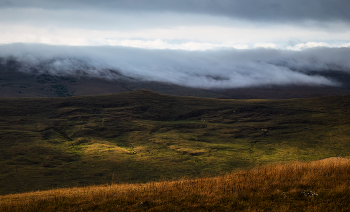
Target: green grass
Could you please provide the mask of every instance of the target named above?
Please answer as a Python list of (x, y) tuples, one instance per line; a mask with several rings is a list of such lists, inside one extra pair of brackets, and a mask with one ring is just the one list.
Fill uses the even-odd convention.
[(339, 155), (350, 156), (350, 96), (340, 96), (305, 99), (281, 100), (225, 100), (169, 96), (143, 90), (112, 95), (53, 98), (5, 98), (0, 100), (0, 194), (5, 194), (56, 188), (128, 182), (133, 183), (207, 176), (215, 176), (230, 172), (254, 167), (258, 165), (283, 161), (303, 160), (307, 161)]

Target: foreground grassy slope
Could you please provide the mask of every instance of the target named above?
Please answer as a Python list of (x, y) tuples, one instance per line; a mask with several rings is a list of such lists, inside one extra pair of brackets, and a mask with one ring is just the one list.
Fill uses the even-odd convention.
[(7, 211), (87, 211), (219, 211), (276, 211), (280, 212), (287, 211), (349, 211), (350, 191), (350, 160), (343, 158), (331, 158), (307, 163), (297, 162), (265, 166), (248, 171), (241, 171), (214, 178), (200, 178), (192, 180), (186, 180), (140, 184), (125, 184), (97, 186), (78, 188), (61, 189), (46, 191), (0, 196), (0, 211)]
[(146, 90), (111, 95), (55, 98), (42, 98), (0, 99), (0, 194), (5, 194), (36, 190), (110, 183), (137, 182), (144, 182), (210, 175), (217, 175), (262, 164), (280, 161), (303, 160), (312, 160), (339, 155), (346, 156), (350, 155), (350, 96), (340, 96), (305, 99), (283, 100), (224, 100), (169, 96), (157, 94)]

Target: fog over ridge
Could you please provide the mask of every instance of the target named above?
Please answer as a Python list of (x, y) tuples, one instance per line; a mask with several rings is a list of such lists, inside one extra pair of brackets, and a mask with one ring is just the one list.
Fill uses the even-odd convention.
[(339, 71), (350, 72), (350, 48), (313, 48), (297, 51), (270, 49), (248, 49), (244, 50), (230, 49), (220, 49), (204, 51), (197, 51), (141, 49), (126, 47), (98, 46), (93, 47), (83, 46), (79, 47), (67, 46), (54, 46), (38, 44), (16, 44), (0, 45), (0, 51), (1, 63), (4, 64), (11, 58), (21, 63), (18, 71), (29, 73), (45, 73), (58, 76), (84, 76), (102, 78), (113, 80), (122, 76), (132, 79), (146, 81), (154, 81), (174, 84), (184, 86), (202, 88), (233, 88), (266, 85), (325, 85), (338, 86), (338, 82), (315, 73), (325, 71)]

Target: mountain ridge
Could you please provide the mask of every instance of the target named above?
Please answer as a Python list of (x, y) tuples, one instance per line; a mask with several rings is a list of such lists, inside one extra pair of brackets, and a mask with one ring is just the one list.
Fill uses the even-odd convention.
[(310, 74), (325, 76), (341, 83), (341, 87), (329, 86), (288, 85), (284, 86), (272, 85), (225, 89), (211, 89), (193, 88), (177, 85), (153, 81), (144, 81), (132, 79), (124, 76), (119, 73), (119, 78), (112, 80), (86, 76), (82, 74), (79, 76), (70, 75), (64, 76), (55, 76), (44, 72), (40, 74), (34, 71), (25, 73), (19, 71), (20, 62), (10, 60), (0, 66), (0, 98), (7, 97), (54, 97), (91, 95), (100, 95), (125, 92), (142, 89), (146, 89), (165, 94), (180, 96), (193, 96), (209, 98), (230, 99), (278, 99), (305, 98), (332, 95), (343, 95), (350, 94), (350, 74), (343, 72), (336, 71), (310, 72)]

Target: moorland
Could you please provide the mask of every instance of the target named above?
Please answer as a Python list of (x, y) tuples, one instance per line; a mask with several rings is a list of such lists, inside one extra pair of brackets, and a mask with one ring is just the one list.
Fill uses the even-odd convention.
[(3, 195), (42, 190), (112, 184), (135, 183), (143, 183), (222, 176), (229, 173), (251, 169), (258, 166), (291, 161), (310, 161), (337, 156), (349, 156), (350, 130), (350, 95), (284, 100), (237, 100), (171, 96), (160, 94), (146, 90), (140, 90), (124, 93), (96, 96), (81, 96), (54, 98), (0, 98), (0, 194)]

